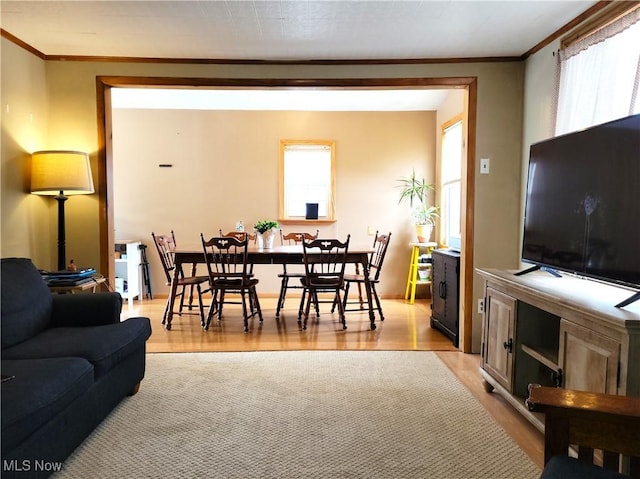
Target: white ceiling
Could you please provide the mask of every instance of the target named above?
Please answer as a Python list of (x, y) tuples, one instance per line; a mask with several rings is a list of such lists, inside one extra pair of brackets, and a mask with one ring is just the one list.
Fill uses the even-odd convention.
[[(445, 59), (458, 58), (519, 57), (598, 2), (578, 0), (509, 1), (413, 0), (203, 0), (154, 1), (148, 0), (56, 1), (25, 1), (1, 0), (0, 5), (0, 22), (2, 29), (47, 56), (77, 56), (169, 59), (295, 61)], [(325, 110), (436, 110), (447, 93), (441, 90), (282, 91), (269, 88), (269, 92), (225, 90), (222, 96), (214, 91), (143, 90), (119, 91), (114, 99), (114, 107), (143, 108), (157, 107), (172, 108)]]
[(520, 56), (597, 2), (578, 0), (508, 1), (410, 0), (279, 0), (121, 1), (113, 0), (91, 1), (23, 1), (1, 0), (1, 28), (46, 55), (138, 57), (186, 59), (268, 60), (272, 61), (372, 59), (422, 59)]

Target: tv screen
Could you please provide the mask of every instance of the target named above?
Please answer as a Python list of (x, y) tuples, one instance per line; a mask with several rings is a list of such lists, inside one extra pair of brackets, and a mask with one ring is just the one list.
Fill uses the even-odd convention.
[(524, 262), (636, 287), (640, 286), (640, 113), (531, 145), (525, 211), (522, 258)]

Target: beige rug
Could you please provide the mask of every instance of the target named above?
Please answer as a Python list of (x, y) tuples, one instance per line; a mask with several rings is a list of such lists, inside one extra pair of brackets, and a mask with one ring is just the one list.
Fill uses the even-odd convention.
[(318, 478), (390, 478), (537, 478), (541, 472), (493, 420), (432, 352), (297, 351), (289, 352), (198, 353), (148, 354), (147, 374), (138, 395), (126, 399), (72, 455), (56, 478)]

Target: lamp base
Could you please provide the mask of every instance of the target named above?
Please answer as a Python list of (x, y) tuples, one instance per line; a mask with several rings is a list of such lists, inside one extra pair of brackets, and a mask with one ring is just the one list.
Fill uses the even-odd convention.
[(58, 270), (61, 271), (66, 269), (66, 252), (65, 217), (65, 208), (64, 203), (69, 198), (62, 193), (64, 192), (60, 190), (59, 194), (54, 197), (58, 202), (58, 241), (57, 245), (58, 259)]

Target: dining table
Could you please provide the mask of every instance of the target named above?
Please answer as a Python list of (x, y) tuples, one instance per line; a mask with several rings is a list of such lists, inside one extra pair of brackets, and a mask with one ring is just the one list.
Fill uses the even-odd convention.
[[(171, 324), (178, 285), (178, 279), (185, 266), (192, 264), (192, 275), (196, 272), (197, 265), (206, 263), (204, 250), (200, 247), (192, 247), (178, 248), (174, 250), (174, 256), (175, 268), (166, 310), (166, 316), (163, 321), (167, 330), (171, 329)], [(253, 247), (249, 247), (247, 261), (252, 265), (262, 264), (287, 265), (304, 265), (304, 259), (303, 248), (301, 244), (275, 246), (269, 249)], [(345, 257), (345, 263), (358, 265), (361, 273), (365, 278), (364, 288), (369, 308), (370, 330), (376, 329), (371, 286), (369, 278), (369, 268), (370, 258), (375, 249), (370, 245), (350, 245)]]

